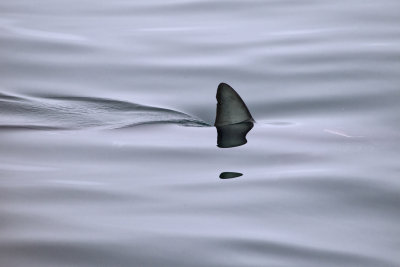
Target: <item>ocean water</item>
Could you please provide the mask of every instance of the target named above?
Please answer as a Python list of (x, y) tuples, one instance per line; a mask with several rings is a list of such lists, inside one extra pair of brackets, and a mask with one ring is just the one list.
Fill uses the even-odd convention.
[[(0, 267), (86, 266), (230, 266), (285, 266), (308, 267), (335, 266), (400, 267), (400, 20), (398, 14), (400, 2), (395, 0), (303, 1), (141, 1), (47, 0), (2, 0), (0, 6)], [(230, 84), (244, 99), (256, 122), (247, 136), (248, 144), (233, 148), (218, 148), (214, 124), (217, 86), (221, 81)]]

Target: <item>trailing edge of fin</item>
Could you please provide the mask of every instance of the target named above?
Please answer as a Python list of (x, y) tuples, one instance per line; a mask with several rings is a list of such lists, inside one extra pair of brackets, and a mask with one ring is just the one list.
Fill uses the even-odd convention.
[(217, 109), (216, 113), (215, 126), (222, 126), (234, 124), (244, 122), (254, 122), (254, 120), (246, 105), (239, 95), (232, 87), (225, 83), (220, 83), (218, 87), (216, 96), (217, 100)]

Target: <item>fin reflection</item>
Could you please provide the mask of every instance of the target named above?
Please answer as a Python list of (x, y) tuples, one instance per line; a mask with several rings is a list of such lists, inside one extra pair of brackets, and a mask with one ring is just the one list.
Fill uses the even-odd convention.
[(251, 122), (244, 122), (240, 123), (217, 127), (216, 126), (218, 135), (217, 140), (217, 146), (221, 148), (227, 148), (240, 146), (246, 144), (247, 142), (246, 136), (249, 131), (253, 128), (254, 124)]

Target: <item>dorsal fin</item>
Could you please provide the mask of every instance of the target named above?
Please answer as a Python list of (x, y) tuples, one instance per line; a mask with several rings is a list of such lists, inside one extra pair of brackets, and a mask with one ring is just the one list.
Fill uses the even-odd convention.
[(225, 83), (220, 83), (218, 87), (216, 96), (217, 100), (217, 109), (215, 122), (214, 126), (222, 126), (234, 124), (244, 122), (254, 122), (254, 120), (248, 109), (246, 105), (239, 95), (232, 87)]

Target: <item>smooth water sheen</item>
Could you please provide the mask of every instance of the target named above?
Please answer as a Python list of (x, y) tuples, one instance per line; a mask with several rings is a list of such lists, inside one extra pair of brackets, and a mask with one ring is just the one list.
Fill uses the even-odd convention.
[[(400, 143), (400, 2), (395, 0), (303, 1), (177, 1), (13, 0), (0, 2), (0, 267), (168, 266), (203, 267), (283, 266), (310, 267), (333, 266), (400, 267)], [(247, 136), (248, 144), (233, 148), (218, 148), (215, 126), (216, 90), (220, 82), (227, 82), (242, 96), (257, 123)]]

